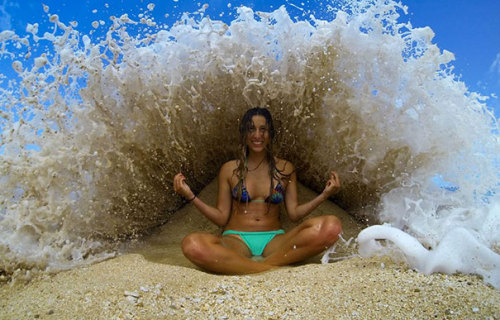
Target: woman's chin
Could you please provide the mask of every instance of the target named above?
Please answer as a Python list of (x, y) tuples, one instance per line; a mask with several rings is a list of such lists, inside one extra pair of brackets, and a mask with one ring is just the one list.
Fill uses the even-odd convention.
[(260, 146), (249, 146), (249, 150), (250, 150), (254, 153), (258, 153), (265, 152), (266, 149), (264, 145)]

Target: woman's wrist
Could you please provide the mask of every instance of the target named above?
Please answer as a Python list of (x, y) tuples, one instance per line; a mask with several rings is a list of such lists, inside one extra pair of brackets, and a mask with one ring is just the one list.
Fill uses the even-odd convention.
[(322, 203), (324, 201), (326, 201), (329, 197), (329, 195), (325, 192), (323, 191), (320, 195)]
[(185, 199), (189, 202), (192, 202), (197, 196), (193, 193), (192, 197), (188, 198)]

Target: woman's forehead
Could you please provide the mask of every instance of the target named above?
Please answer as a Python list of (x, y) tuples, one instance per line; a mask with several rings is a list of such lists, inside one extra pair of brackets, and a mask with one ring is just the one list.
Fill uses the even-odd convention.
[(265, 117), (261, 115), (254, 115), (251, 120), (252, 124), (257, 127), (262, 126), (267, 126), (267, 121)]

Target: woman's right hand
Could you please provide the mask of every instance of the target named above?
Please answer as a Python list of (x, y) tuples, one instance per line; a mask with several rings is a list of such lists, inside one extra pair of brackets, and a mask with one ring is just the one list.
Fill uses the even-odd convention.
[(189, 186), (185, 183), (186, 178), (182, 173), (178, 173), (174, 178), (173, 183), (174, 191), (182, 196), (186, 199), (190, 199), (194, 198), (194, 194), (191, 190)]

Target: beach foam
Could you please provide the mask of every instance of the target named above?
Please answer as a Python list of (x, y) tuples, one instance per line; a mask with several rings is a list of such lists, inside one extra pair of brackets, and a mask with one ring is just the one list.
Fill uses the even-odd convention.
[[(113, 25), (104, 37), (96, 39), (51, 15), (56, 31), (44, 33), (35, 24), (28, 27), (29, 36), (18, 36), (8, 30), (0, 33), (5, 58), (10, 44), (23, 48), (49, 46), (47, 53), (35, 53), (25, 60), (11, 54), (12, 66), (21, 79), (2, 86), (0, 169), (0, 269), (7, 273), (23, 273), (27, 270), (58, 270), (95, 261), (113, 255), (115, 241), (131, 237), (163, 223), (183, 204), (170, 185), (174, 174), (182, 170), (195, 192), (212, 180), (221, 164), (234, 157), (238, 119), (249, 106), (268, 106), (278, 123), (278, 154), (296, 164), (299, 180), (313, 189), (321, 190), (330, 168), (338, 171), (345, 187), (336, 200), (342, 207), (370, 223), (385, 222), (417, 239), (424, 247), (435, 248), (455, 229), (468, 234), (497, 260), (500, 240), (496, 231), (499, 222), (498, 193), (500, 147), (497, 123), (481, 97), (468, 91), (452, 72), (453, 55), (432, 43), (433, 31), (429, 28), (415, 28), (399, 20), (405, 9), (393, 2), (360, 1), (334, 10), (334, 20), (292, 19), (284, 7), (273, 12), (257, 13), (246, 7), (238, 8), (238, 16), (229, 24), (190, 14), (169, 29), (161, 29), (149, 21), (125, 15), (113, 18)], [(457, 187), (453, 191), (435, 183), (436, 175)], [(149, 27), (148, 32), (133, 34), (126, 28)], [(471, 259), (470, 267), (482, 264)]]

